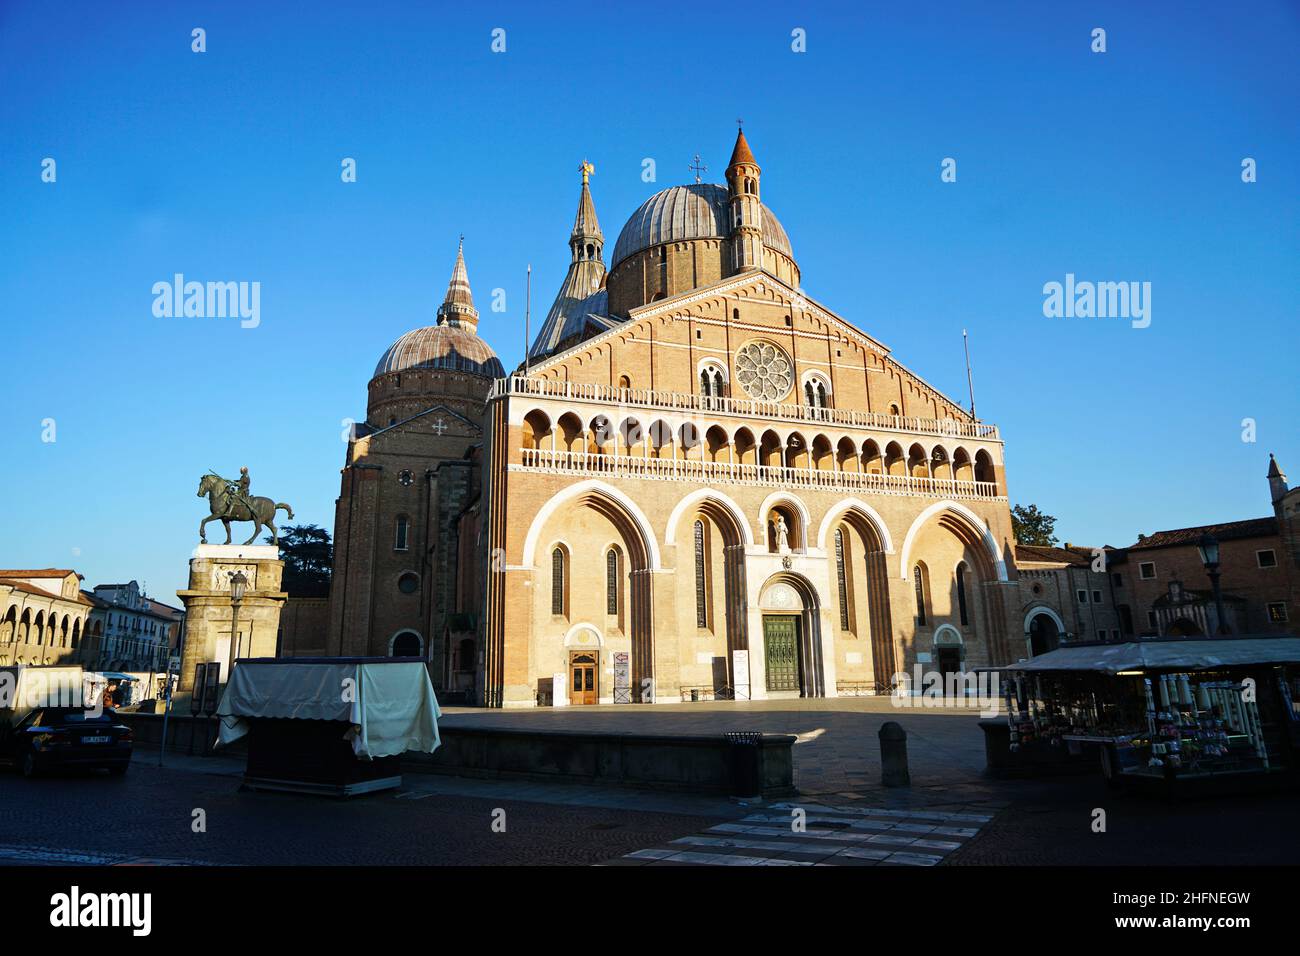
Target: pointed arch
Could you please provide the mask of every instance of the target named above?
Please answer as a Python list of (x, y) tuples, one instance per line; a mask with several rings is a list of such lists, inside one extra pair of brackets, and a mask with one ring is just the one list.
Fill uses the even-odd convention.
[(828, 546), (829, 534), (836, 523), (848, 512), (853, 511), (858, 513), (867, 520), (874, 529), (880, 541), (882, 551), (887, 554), (894, 554), (894, 547), (887, 524), (877, 511), (869, 503), (857, 498), (849, 498), (841, 501), (828, 510), (819, 528), (817, 539), (817, 547), (824, 551)]
[[(537, 551), (539, 539), (547, 521), (565, 504), (586, 499), (615, 520), (615, 524), (625, 523), (639, 544), (648, 570), (656, 571), (662, 569), (659, 545), (650, 522), (636, 503), (621, 491), (598, 479), (588, 479), (569, 486), (551, 498), (536, 514), (525, 538), (520, 567), (532, 570), (537, 568)], [(638, 555), (631, 555), (635, 567)]]
[(942, 500), (931, 505), (922, 511), (913, 522), (908, 531), (903, 544), (899, 566), (900, 576), (905, 581), (909, 579), (912, 565), (910, 558), (915, 539), (924, 525), (933, 517), (946, 513), (954, 518), (954, 524), (966, 530), (971, 540), (979, 540), (988, 559), (988, 569), (991, 577), (1003, 582), (1008, 581), (1005, 563), (999, 553), (997, 544), (986, 522), (966, 505), (950, 500)]
[(677, 529), (684, 515), (693, 510), (703, 510), (709, 505), (721, 510), (724, 520), (719, 524), (731, 524), (738, 538), (736, 542), (750, 548), (755, 544), (751, 529), (744, 517), (743, 509), (731, 498), (717, 489), (705, 488), (694, 491), (682, 498), (674, 508), (668, 519), (664, 542), (665, 546), (675, 546), (677, 542)]

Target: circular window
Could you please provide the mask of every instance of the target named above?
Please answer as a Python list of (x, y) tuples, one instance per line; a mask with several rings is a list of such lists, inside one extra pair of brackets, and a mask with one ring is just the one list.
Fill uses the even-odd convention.
[(404, 470), (399, 473), (398, 478), (399, 482), (404, 486), (409, 486), (413, 483), (414, 479), (413, 473), (409, 470)]
[(1042, 590), (1042, 586), (1036, 582), (1032, 587), (1032, 592), (1036, 595), (1041, 594)]
[(408, 594), (415, 593), (419, 588), (420, 583), (418, 575), (412, 572), (406, 572), (399, 576), (398, 583), (399, 590), (403, 593)]
[(782, 349), (772, 343), (764, 341), (746, 343), (736, 354), (736, 379), (747, 394), (756, 399), (767, 400), (781, 400), (789, 394), (793, 383), (793, 363)]

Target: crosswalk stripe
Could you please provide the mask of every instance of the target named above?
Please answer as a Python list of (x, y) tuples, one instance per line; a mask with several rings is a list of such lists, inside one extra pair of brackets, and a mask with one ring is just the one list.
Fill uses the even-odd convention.
[[(634, 851), (625, 858), (667, 863), (693, 863), (730, 866), (773, 865), (842, 865), (857, 860), (896, 865), (931, 866), (939, 864), (947, 853), (960, 848), (965, 840), (978, 835), (981, 824), (993, 818), (984, 814), (829, 807), (819, 805), (802, 807), (788, 803), (772, 805), (738, 820), (716, 824), (699, 833), (673, 839), (668, 846)], [(793, 828), (796, 820), (805, 825), (801, 830)], [(790, 813), (794, 810), (803, 811), (801, 817)]]

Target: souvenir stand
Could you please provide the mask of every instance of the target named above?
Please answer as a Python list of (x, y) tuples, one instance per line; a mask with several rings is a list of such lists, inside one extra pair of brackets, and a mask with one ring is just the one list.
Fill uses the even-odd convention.
[(219, 747), (248, 735), (248, 748), (244, 784), (251, 789), (282, 790), (346, 796), (400, 786), (400, 755), (408, 750), (431, 753), (440, 745), (437, 723), (440, 712), (424, 661), (411, 658), (292, 658), (238, 660), (216, 711), (220, 722)]
[(1294, 779), (1300, 745), (1300, 716), (1295, 699), (1300, 695), (1300, 639), (1287, 637), (1246, 637), (1238, 638), (1155, 640), (1065, 647), (1001, 670), (1012, 760), (1030, 764), (1054, 753), (1066, 757), (1097, 748), (1103, 773), (1112, 784), (1140, 787), (1156, 781), (1160, 786), (1246, 783), (1268, 777)]

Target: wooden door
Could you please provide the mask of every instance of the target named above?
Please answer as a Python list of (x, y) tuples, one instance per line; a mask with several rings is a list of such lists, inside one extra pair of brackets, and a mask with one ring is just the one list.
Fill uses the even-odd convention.
[(763, 623), (766, 669), (766, 685), (768, 691), (800, 691), (798, 642), (799, 636), (799, 617), (792, 615), (764, 615)]
[(598, 685), (597, 658), (594, 653), (583, 652), (572, 654), (570, 665), (571, 678), (570, 703), (574, 705), (595, 705), (598, 701)]

